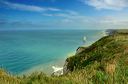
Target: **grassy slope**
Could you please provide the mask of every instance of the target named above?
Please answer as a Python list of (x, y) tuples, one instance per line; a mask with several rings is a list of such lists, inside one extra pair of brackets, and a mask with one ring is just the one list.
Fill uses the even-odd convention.
[[(103, 82), (108, 82), (106, 81), (111, 80), (115, 82), (119, 82), (124, 83), (128, 82), (128, 34), (120, 33), (121, 34), (117, 34), (110, 36), (103, 37), (103, 38), (96, 42), (94, 44), (87, 48), (82, 52), (74, 56), (67, 59), (68, 64), (68, 68), (71, 72), (74, 71), (83, 69), (87, 71), (87, 75), (92, 75), (91, 80)], [(89, 72), (91, 73), (88, 73)]]
[(126, 84), (128, 81), (128, 34), (124, 34), (119, 33), (121, 34), (116, 34), (111, 36), (107, 36), (102, 38), (101, 39), (85, 49), (84, 51), (69, 58), (67, 58), (68, 65), (67, 66), (70, 71), (68, 74), (58, 77), (49, 77), (42, 73), (34, 73), (29, 76), (18, 77), (14, 77), (9, 75), (2, 70), (0, 72), (0, 82), (3, 84), (8, 84), (6, 83), (10, 82), (10, 84), (100, 84), (104, 83), (109, 84)]

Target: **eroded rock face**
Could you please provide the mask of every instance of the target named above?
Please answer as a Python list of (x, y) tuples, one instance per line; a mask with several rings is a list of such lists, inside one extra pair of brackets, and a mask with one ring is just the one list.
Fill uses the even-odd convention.
[[(67, 64), (69, 64), (67, 60), (66, 60), (64, 65), (63, 68), (63, 74), (66, 74), (70, 72), (70, 71), (67, 66), (69, 65)], [(87, 48), (84, 47), (78, 47), (77, 51), (76, 49), (76, 54), (74, 55), (76, 55), (82, 52)]]
[(78, 54), (84, 51), (85, 49), (85, 47), (78, 47), (76, 51), (76, 54)]
[(69, 69), (67, 67), (68, 63), (66, 59), (64, 66), (63, 67), (63, 74), (67, 74), (69, 71)]

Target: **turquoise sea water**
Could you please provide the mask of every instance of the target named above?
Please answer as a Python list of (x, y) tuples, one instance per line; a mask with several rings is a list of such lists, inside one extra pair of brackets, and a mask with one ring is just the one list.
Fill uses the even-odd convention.
[(23, 30), (25, 31), (18, 30), (20, 31), (0, 31), (0, 66), (4, 67), (5, 68), (9, 71), (14, 74), (18, 74), (25, 73), (31, 71), (36, 71), (40, 70), (46, 72), (50, 71), (52, 70), (51, 66), (55, 65), (58, 66), (62, 66), (66, 58), (74, 52), (79, 46), (83, 45), (83, 37), (86, 36), (87, 40), (88, 41), (84, 44), (87, 45), (88, 45), (92, 43), (102, 37), (103, 35), (101, 30)]

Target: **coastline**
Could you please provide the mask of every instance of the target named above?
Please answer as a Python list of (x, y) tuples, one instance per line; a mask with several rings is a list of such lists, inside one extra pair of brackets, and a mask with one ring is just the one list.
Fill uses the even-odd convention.
[[(18, 74), (19, 76), (28, 75), (29, 75), (35, 72), (44, 72), (45, 74), (51, 76), (49, 75), (53, 75), (52, 74), (57, 72), (59, 71), (54, 72), (54, 69), (52, 68), (53, 66), (57, 68), (59, 68), (64, 67), (66, 59), (69, 57), (74, 56), (76, 53), (77, 55), (78, 50), (77, 52), (77, 47), (75, 52), (74, 50), (73, 52), (69, 53), (67, 55), (66, 54), (64, 59), (61, 59), (47, 63), (38, 65), (33, 67)], [(80, 46), (84, 47), (87, 47), (94, 43), (94, 42), (98, 40), (102, 37), (107, 36), (106, 30), (102, 30), (99, 35), (101, 35), (99, 38), (99, 39), (92, 41), (88, 42), (88, 45), (86, 42), (83, 44), (79, 46), (82, 47)]]
[[(79, 84), (94, 83), (98, 82), (96, 83), (106, 82), (111, 84), (114, 83), (121, 84), (125, 82), (126, 83), (128, 82), (127, 77), (128, 79), (127, 75), (121, 75), (123, 74), (127, 74), (127, 62), (128, 60), (126, 59), (128, 54), (128, 33), (123, 33), (118, 31), (118, 33), (114, 33), (114, 34), (103, 37), (94, 43), (90, 46), (86, 47), (83, 51), (79, 53), (67, 58), (64, 65), (64, 68), (59, 68), (54, 66), (54, 71), (52, 75), (48, 75), (46, 74), (42, 71), (38, 71), (31, 73), (17, 76), (13, 75), (12, 75), (4, 70), (1, 69), (0, 71), (2, 79), (2, 81), (6, 81), (13, 82), (10, 84), (15, 84), (14, 83), (15, 80), (17, 82), (16, 84), (25, 84), (32, 83), (36, 84), (40, 83), (53, 84), (65, 84), (72, 83), (70, 84), (78, 83)], [(62, 73), (61, 71), (63, 71), (63, 75)], [(120, 81), (120, 79), (122, 80), (124, 81)], [(7, 78), (12, 79), (10, 80)], [(41, 68), (43, 66), (42, 64)], [(56, 73), (56, 74), (54, 73), (55, 71)], [(117, 81), (115, 81), (116, 78)], [(64, 72), (67, 71), (66, 73)], [(4, 84), (6, 83), (1, 83)], [(28, 72), (30, 72), (29, 70)], [(119, 72), (120, 70), (120, 74)], [(117, 58), (119, 59), (116, 59)], [(114, 81), (113, 79), (114, 78)], [(18, 82), (17, 81), (18, 79)]]
[(63, 67), (65, 63), (66, 58), (70, 57), (71, 56), (75, 55), (76, 52), (70, 52), (72, 53), (67, 53), (69, 54), (65, 55), (65, 58), (56, 60), (57, 61), (52, 61), (48, 63), (38, 65), (33, 67), (18, 74), (18, 76), (29, 75), (35, 72), (41, 72), (46, 73), (44, 74), (51, 76), (49, 75), (53, 74), (54, 70), (52, 67), (54, 66), (58, 68)]
[(48, 63), (38, 65), (33, 67), (18, 74), (19, 76), (33, 74), (31, 73), (38, 72), (42, 72), (48, 75), (51, 75), (53, 71), (52, 66), (62, 67), (64, 63), (64, 60), (66, 59), (61, 60), (63, 59), (56, 61), (57, 62), (53, 61)]

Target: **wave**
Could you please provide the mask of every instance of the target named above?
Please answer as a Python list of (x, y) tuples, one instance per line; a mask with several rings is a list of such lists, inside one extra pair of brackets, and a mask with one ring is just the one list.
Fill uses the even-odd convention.
[(53, 75), (58, 76), (63, 75), (63, 67), (59, 67), (53, 66), (52, 67), (54, 71), (52, 74)]
[(52, 67), (55, 73), (56, 72), (64, 69), (62, 68), (64, 67), (59, 67), (53, 66)]

